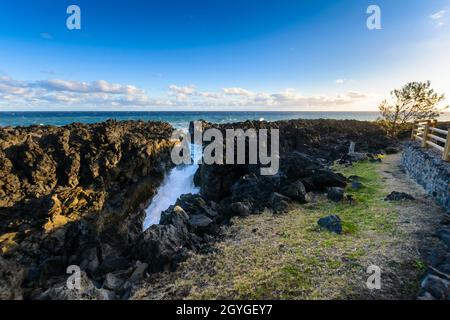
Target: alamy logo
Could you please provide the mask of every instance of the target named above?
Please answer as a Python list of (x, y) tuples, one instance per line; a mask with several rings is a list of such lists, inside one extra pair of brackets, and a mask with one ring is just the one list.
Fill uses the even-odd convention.
[[(229, 129), (225, 130), (225, 139), (221, 130), (213, 128), (202, 131), (202, 122), (194, 122), (194, 144), (204, 146), (203, 153), (203, 160), (199, 157), (198, 165), (203, 163), (209, 165), (216, 164), (223, 165), (244, 164), (261, 165), (260, 175), (277, 175), (279, 168), (279, 129), (270, 129), (270, 141), (269, 138), (269, 130), (265, 129), (259, 129), (258, 132), (254, 129), (249, 129), (245, 131), (241, 129)], [(191, 135), (180, 131), (175, 131), (172, 136), (172, 139), (181, 141), (173, 149), (171, 155), (173, 163), (177, 165), (184, 164), (192, 164), (192, 160), (190, 152), (191, 140)], [(246, 148), (248, 144), (248, 153)]]
[(67, 14), (70, 14), (66, 21), (66, 25), (69, 30), (80, 30), (81, 28), (81, 10), (79, 6), (75, 5), (71, 5), (66, 9)]
[(367, 18), (366, 26), (367, 25), (368, 30), (379, 30), (382, 28), (381, 23), (381, 8), (377, 5), (370, 5), (367, 9), (367, 14), (371, 15)]
[[(371, 5), (367, 7), (366, 13), (371, 16), (367, 17), (366, 25), (369, 30), (378, 30), (382, 29), (381, 22), (381, 8), (377, 5)], [(71, 5), (67, 8), (66, 13), (70, 15), (66, 21), (66, 25), (69, 30), (81, 30), (81, 8), (77, 5)]]
[(370, 265), (367, 269), (366, 273), (371, 274), (367, 280), (366, 285), (369, 290), (380, 290), (381, 288), (381, 268), (375, 265)]
[(66, 284), (68, 289), (72, 290), (76, 289), (77, 290), (81, 290), (81, 270), (79, 266), (75, 265), (72, 265), (67, 268), (66, 273), (71, 275), (67, 278)]

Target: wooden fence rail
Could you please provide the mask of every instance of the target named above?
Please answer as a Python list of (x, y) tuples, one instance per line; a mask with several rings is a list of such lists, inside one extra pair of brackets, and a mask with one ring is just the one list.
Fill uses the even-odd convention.
[(442, 159), (445, 161), (450, 161), (450, 135), (449, 130), (444, 130), (437, 128), (437, 120), (423, 120), (419, 121), (415, 121), (413, 125), (411, 137), (413, 141), (417, 140), (420, 141), (423, 148), (427, 148), (430, 147), (436, 150), (442, 154)]

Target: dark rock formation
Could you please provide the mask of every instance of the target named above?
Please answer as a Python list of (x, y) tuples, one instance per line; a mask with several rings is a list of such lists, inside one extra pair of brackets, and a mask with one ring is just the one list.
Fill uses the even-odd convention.
[[(351, 120), (332, 120), (328, 119), (308, 120), (300, 120), (288, 120), (272, 122), (260, 121), (248, 121), (239, 123), (221, 124), (220, 125), (203, 122), (202, 127), (205, 129), (213, 127), (222, 130), (239, 128), (245, 130), (252, 128), (257, 130), (274, 128), (280, 130), (280, 154), (292, 151), (298, 151), (312, 156), (318, 159), (335, 160), (339, 159), (343, 154), (347, 154), (349, 150), (350, 141), (356, 142), (356, 152), (373, 153), (371, 154), (383, 153), (386, 148), (396, 146), (396, 142), (388, 138), (382, 128), (375, 123), (371, 122)], [(190, 132), (194, 133), (194, 124), (190, 123)]]
[(207, 202), (201, 196), (188, 194), (181, 197), (174, 206), (162, 213), (160, 224), (152, 226), (143, 233), (136, 244), (132, 254), (135, 258), (148, 263), (150, 271), (170, 270), (186, 258), (191, 250), (195, 251), (199, 251), (208, 244), (212, 236), (217, 235), (218, 228), (225, 218), (216, 211), (216, 204), (213, 202)]
[[(346, 187), (346, 179), (342, 176), (333, 172), (329, 167), (335, 161), (347, 155), (351, 140), (356, 143), (356, 147), (364, 159), (372, 157), (369, 153), (383, 153), (384, 149), (395, 146), (395, 142), (386, 137), (383, 130), (373, 123), (356, 121), (312, 120), (292, 120), (288, 121), (268, 122), (249, 121), (241, 123), (219, 125), (203, 122), (202, 129), (217, 128), (224, 133), (226, 129), (232, 129), (237, 128), (245, 130), (250, 129), (280, 129), (280, 169), (277, 175), (272, 177), (264, 177), (259, 175), (259, 165), (201, 165), (195, 177), (195, 182), (201, 189), (201, 193), (206, 199), (213, 200), (221, 204), (239, 202), (246, 203), (252, 213), (260, 212), (265, 208), (274, 209), (269, 200), (277, 197), (272, 194), (277, 193), (302, 203), (306, 201), (305, 193), (313, 191), (325, 191), (331, 187)], [(276, 201), (278, 209), (282, 209), (287, 201), (282, 202)], [(190, 124), (190, 133), (194, 134), (194, 123)], [(348, 161), (356, 161), (360, 159), (350, 157)]]
[(450, 253), (450, 229), (446, 228), (439, 231), (438, 236), (440, 240), (444, 243)]
[(400, 152), (400, 148), (392, 146), (390, 146), (386, 148), (385, 149), (386, 154), (396, 154)]
[(351, 189), (354, 190), (359, 190), (365, 186), (360, 182), (358, 181), (352, 181), (351, 184)]
[[(144, 215), (141, 205), (153, 196), (167, 169), (171, 166), (170, 153), (173, 143), (169, 140), (173, 129), (169, 124), (156, 122), (122, 122), (108, 121), (103, 123), (89, 125), (77, 124), (62, 127), (44, 126), (9, 128), (0, 128), (0, 261), (2, 266), (0, 283), (10, 283), (9, 288), (2, 288), (2, 294), (11, 297), (21, 296), (46, 298), (72, 296), (67, 292), (51, 290), (41, 296), (42, 291), (58, 284), (62, 277), (67, 278), (66, 269), (69, 265), (79, 265), (90, 279), (103, 282), (105, 275), (114, 271), (133, 267), (133, 262), (127, 258), (127, 251), (141, 235)], [(2, 268), (10, 264), (16, 275), (11, 276)]]
[(306, 203), (307, 194), (306, 189), (304, 185), (301, 180), (298, 180), (292, 183), (288, 184), (287, 184), (282, 187), (280, 192), (284, 195), (290, 198), (299, 202), (300, 203)]
[(21, 286), (25, 276), (25, 269), (20, 267), (17, 263), (9, 259), (8, 260), (0, 256), (0, 300), (18, 300), (23, 298), (23, 292)]
[[(209, 231), (212, 226), (220, 225), (232, 216), (243, 216), (260, 213), (266, 209), (276, 213), (286, 212), (293, 201), (301, 203), (307, 202), (309, 192), (327, 192), (332, 201), (343, 201), (347, 178), (330, 170), (333, 162), (347, 155), (349, 163), (366, 159), (377, 159), (372, 154), (383, 153), (383, 149), (395, 146), (395, 142), (387, 138), (382, 130), (374, 123), (353, 121), (315, 120), (293, 120), (269, 123), (263, 122), (249, 121), (242, 123), (220, 125), (202, 122), (203, 129), (214, 128), (218, 129), (224, 134), (226, 129), (256, 129), (280, 129), (280, 165), (278, 173), (272, 176), (260, 175), (260, 165), (201, 165), (195, 177), (195, 183), (201, 188), (201, 196), (207, 201), (214, 201), (217, 217), (208, 219), (208, 215), (179, 204), (189, 216), (188, 224), (180, 230), (187, 230), (201, 237), (203, 233), (193, 229), (189, 221), (202, 222)], [(333, 232), (341, 233), (342, 229), (339, 218), (332, 217), (324, 220)], [(351, 140), (355, 142), (359, 153), (347, 154)], [(190, 124), (190, 133), (194, 135), (194, 123)], [(246, 159), (250, 158), (247, 150)]]
[[(195, 176), (195, 183), (201, 187), (201, 195), (185, 195), (178, 200), (177, 204), (162, 214), (160, 225), (151, 227), (145, 232), (136, 246), (135, 258), (144, 261), (157, 269), (170, 269), (187, 256), (190, 250), (199, 250), (215, 236), (220, 226), (225, 223), (233, 216), (246, 216), (250, 214), (258, 214), (265, 210), (270, 210), (275, 213), (281, 213), (287, 211), (291, 202), (295, 201), (302, 203), (307, 202), (309, 192), (339, 192), (337, 201), (342, 201), (344, 197), (343, 189), (347, 182), (346, 178), (330, 170), (330, 165), (348, 151), (349, 142), (355, 140), (361, 151), (382, 153), (382, 149), (393, 144), (375, 124), (352, 121), (308, 121), (294, 120), (271, 123), (261, 122), (248, 122), (236, 124), (218, 125), (203, 122), (203, 129), (215, 127), (223, 131), (230, 128), (255, 129), (275, 128), (280, 130), (280, 171), (274, 176), (264, 176), (259, 174), (260, 165), (201, 165)], [(333, 232), (341, 234), (342, 230), (339, 218), (333, 216), (320, 221)], [(370, 158), (363, 153), (363, 159)], [(356, 157), (350, 161), (359, 161)], [(190, 129), (193, 134), (193, 123)]]
[(421, 288), (418, 299), (423, 300), (448, 300), (450, 297), (450, 229), (445, 220), (441, 222), (442, 228), (437, 232), (436, 236), (440, 241), (439, 245), (435, 246), (425, 257), (425, 260), (428, 266), (426, 274), (421, 283)]
[(344, 200), (344, 190), (343, 188), (333, 187), (328, 189), (327, 196), (328, 199), (334, 202), (340, 202)]
[(261, 213), (265, 208), (280, 212), (287, 210), (287, 203), (293, 200), (305, 204), (307, 192), (316, 191), (324, 191), (331, 187), (346, 187), (346, 178), (335, 173), (312, 156), (295, 151), (281, 155), (279, 173), (273, 176), (262, 176), (258, 174), (259, 170), (253, 165), (201, 165), (196, 175), (195, 182), (200, 186), (202, 196), (206, 199), (214, 200), (222, 207), (238, 202), (245, 203), (251, 213)]
[(450, 295), (450, 279), (443, 278), (429, 273), (421, 283), (422, 292), (419, 297), (420, 300), (448, 300)]
[[(154, 194), (171, 164), (170, 156), (172, 127), (168, 124), (149, 122), (108, 122), (90, 125), (77, 124), (61, 127), (1, 128), (0, 134), (0, 298), (77, 299), (127, 299), (136, 284), (144, 278), (146, 273), (173, 269), (193, 251), (208, 252), (211, 242), (218, 239), (220, 226), (227, 223), (231, 217), (260, 213), (265, 210), (280, 213), (287, 211), (292, 202), (304, 203), (308, 201), (308, 192), (326, 192), (329, 188), (344, 188), (348, 180), (331, 170), (330, 165), (348, 152), (350, 141), (356, 142), (357, 150), (363, 154), (380, 152), (393, 144), (376, 125), (367, 122), (323, 120), (268, 122), (250, 122), (226, 125), (203, 124), (224, 130), (228, 128), (280, 129), (280, 170), (275, 176), (260, 176), (260, 165), (202, 165), (196, 174), (195, 181), (201, 188), (201, 195), (184, 195), (161, 216), (161, 222), (142, 232), (145, 204)], [(68, 265), (78, 265), (81, 269), (82, 290), (73, 290), (66, 287)], [(333, 218), (329, 225), (333, 232), (341, 233), (340, 222)]]
[(244, 217), (249, 215), (251, 214), (250, 207), (250, 206), (242, 202), (235, 202), (230, 205), (230, 208), (233, 214)]
[(403, 192), (398, 192), (394, 191), (388, 195), (385, 199), (385, 201), (396, 201), (411, 200), (415, 200), (413, 199), (415, 198), (408, 194)]
[(340, 217), (336, 215), (332, 215), (319, 219), (318, 221), (318, 225), (323, 228), (324, 228), (331, 232), (338, 234), (342, 234), (342, 226)]

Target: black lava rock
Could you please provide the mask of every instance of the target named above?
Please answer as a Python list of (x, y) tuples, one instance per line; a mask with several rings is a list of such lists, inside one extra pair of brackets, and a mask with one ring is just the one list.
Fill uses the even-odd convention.
[(342, 188), (337, 187), (333, 187), (328, 189), (327, 198), (332, 201), (335, 202), (341, 202), (344, 198), (344, 189)]
[(305, 187), (302, 182), (299, 180), (291, 184), (285, 186), (281, 189), (281, 193), (286, 196), (292, 199), (296, 200), (301, 203), (306, 203), (306, 191)]
[(351, 189), (356, 190), (360, 190), (363, 186), (363, 184), (361, 182), (357, 181), (353, 181), (351, 184)]
[(394, 191), (385, 198), (385, 201), (396, 201), (411, 200), (415, 200), (415, 198), (408, 194), (403, 192), (398, 192)]
[(319, 226), (339, 235), (342, 234), (342, 226), (340, 217), (336, 215), (332, 215), (320, 219), (318, 220), (318, 224)]

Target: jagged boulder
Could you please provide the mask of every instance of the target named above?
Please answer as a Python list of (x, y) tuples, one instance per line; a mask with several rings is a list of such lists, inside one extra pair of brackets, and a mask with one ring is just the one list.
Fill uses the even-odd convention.
[(233, 214), (244, 217), (247, 216), (251, 214), (251, 209), (249, 205), (242, 202), (235, 202), (230, 205), (230, 208), (233, 213)]
[(153, 271), (170, 270), (174, 268), (176, 264), (182, 261), (188, 256), (189, 250), (195, 250), (196, 246), (192, 236), (185, 229), (181, 229), (171, 224), (165, 225), (154, 225), (145, 231), (135, 247), (134, 257), (149, 264), (149, 270)]
[(333, 187), (332, 187), (328, 189), (327, 194), (327, 198), (332, 201), (335, 202), (340, 202), (344, 200), (344, 195), (345, 193), (343, 188)]
[(388, 195), (385, 199), (385, 201), (398, 201), (411, 200), (415, 200), (414, 197), (404, 192), (400, 192), (394, 191)]
[(23, 298), (23, 291), (21, 286), (25, 276), (25, 269), (15, 262), (6, 259), (0, 256), (0, 300), (18, 300)]
[(326, 217), (325, 217), (318, 220), (318, 225), (323, 228), (324, 228), (333, 233), (340, 234), (338, 235), (342, 234), (342, 223), (340, 217), (336, 215), (331, 215)]
[[(173, 128), (168, 123), (133, 121), (124, 122), (108, 121), (95, 124), (74, 124), (60, 127), (52, 126), (40, 126), (8, 128), (0, 128), (0, 257), (9, 264), (18, 265), (17, 270), (23, 270), (23, 297), (35, 297), (38, 291), (54, 287), (61, 276), (65, 276), (66, 268), (70, 265), (79, 265), (87, 276), (102, 280), (106, 273), (125, 268), (132, 263), (125, 253), (141, 234), (144, 215), (141, 205), (154, 194), (165, 173), (172, 165), (170, 154), (173, 144), (170, 139)], [(48, 290), (48, 295), (69, 297), (70, 294), (61, 289), (57, 292)], [(11, 283), (6, 274), (0, 274), (0, 282)], [(113, 253), (106, 250), (107, 244), (114, 248)]]
[(450, 296), (450, 278), (443, 278), (433, 274), (428, 274), (423, 280), (421, 284), (421, 291), (419, 295), (419, 300), (448, 300)]
[(301, 203), (306, 203), (307, 201), (307, 194), (306, 189), (304, 185), (300, 180), (295, 181), (295, 182), (285, 185), (281, 188), (281, 193), (286, 196)]

